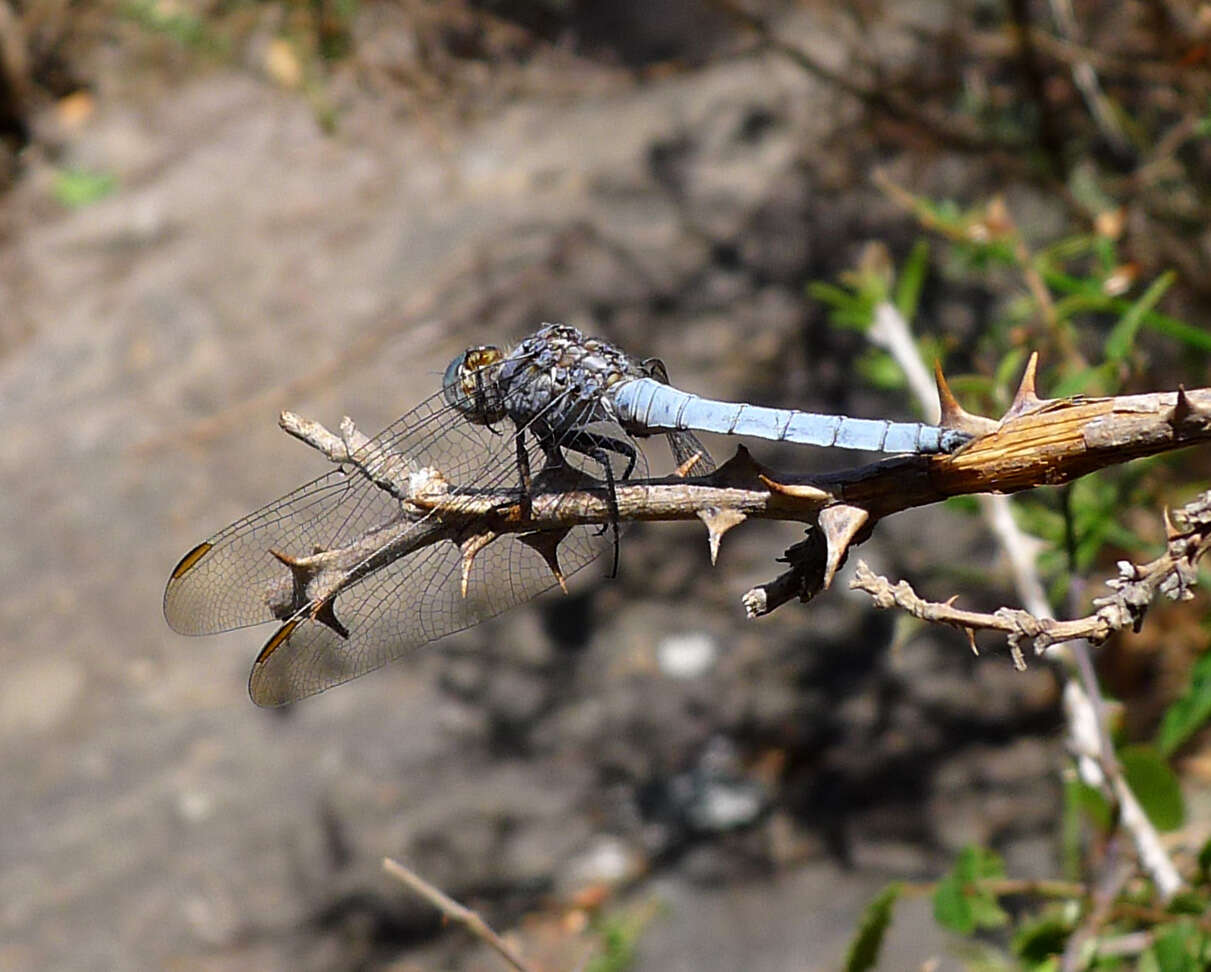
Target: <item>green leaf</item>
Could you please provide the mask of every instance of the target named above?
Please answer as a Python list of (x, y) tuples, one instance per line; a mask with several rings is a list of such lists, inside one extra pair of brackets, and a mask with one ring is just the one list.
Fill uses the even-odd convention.
[(1181, 922), (1157, 930), (1152, 946), (1149, 951), (1155, 959), (1160, 972), (1205, 972), (1206, 966), (1199, 958), (1199, 954), (1206, 946), (1205, 936), (1192, 926)]
[(1004, 862), (995, 852), (971, 844), (962, 850), (952, 871), (939, 883), (934, 895), (934, 916), (938, 923), (965, 936), (980, 928), (1000, 927), (1007, 923), (1009, 917), (1000, 906), (994, 895), (981, 887), (980, 882), (1004, 877)]
[(996, 852), (976, 845), (968, 845), (961, 850), (955, 871), (968, 881), (1005, 878), (1005, 872), (1003, 860)]
[(600, 931), (600, 953), (592, 957), (587, 966), (587, 972), (623, 972), (633, 966), (635, 955), (635, 938), (621, 922), (605, 921)]
[(1009, 923), (1009, 916), (993, 895), (982, 891), (968, 897), (973, 919), (977, 928), (990, 928), (1003, 927)]
[(1150, 329), (1181, 342), (1192, 348), (1206, 352), (1211, 352), (1211, 332), (1163, 314), (1158, 311), (1145, 315), (1144, 322)]
[(1163, 831), (1174, 830), (1181, 826), (1185, 819), (1184, 805), (1177, 777), (1157, 750), (1147, 745), (1137, 745), (1124, 748), (1117, 754), (1126, 779), (1154, 826)]
[(1162, 755), (1169, 757), (1211, 718), (1211, 653), (1207, 653), (1196, 662), (1191, 671), (1186, 691), (1167, 708), (1162, 718), (1155, 740), (1155, 745)]
[(902, 884), (892, 883), (882, 890), (865, 909), (847, 952), (844, 967), (847, 972), (863, 972), (874, 967), (878, 959), (885, 933), (890, 923), (893, 906), (902, 892)]
[(1200, 917), (1211, 911), (1211, 903), (1208, 899), (1207, 895), (1199, 891), (1187, 890), (1177, 894), (1167, 903), (1166, 910), (1175, 915), (1189, 915)]
[(1200, 883), (1206, 883), (1211, 882), (1211, 838), (1201, 848), (1197, 859), (1200, 877)]
[(1092, 249), (1099, 261), (1102, 274), (1109, 275), (1114, 269), (1118, 261), (1116, 249), (1113, 241), (1100, 234), (1095, 234), (1092, 245)]
[(1002, 358), (996, 369), (995, 376), (996, 386), (1004, 388), (1015, 388), (1020, 378), (1027, 352), (1025, 347), (1018, 347), (1010, 350)]
[[(1056, 271), (1048, 271), (1043, 276), (1048, 287), (1065, 294), (1083, 295), (1091, 301), (1090, 308), (1124, 314), (1132, 308), (1132, 302), (1121, 298), (1110, 298), (1105, 295), (1097, 282), (1083, 277), (1075, 277)], [(1155, 310), (1151, 310), (1143, 315), (1143, 323), (1150, 329), (1181, 342), (1194, 349), (1211, 353), (1211, 330), (1192, 325)]]
[(1117, 375), (1118, 367), (1112, 363), (1107, 362), (1099, 365), (1082, 369), (1067, 376), (1056, 382), (1051, 389), (1051, 397), (1061, 398), (1079, 394), (1097, 395), (1107, 390)]
[(865, 384), (885, 390), (898, 390), (906, 387), (906, 379), (903, 371), (891, 355), (877, 348), (872, 348), (857, 359), (856, 366), (857, 372)]
[(974, 917), (965, 895), (963, 882), (952, 874), (940, 881), (933, 897), (933, 909), (935, 920), (942, 926), (961, 935), (970, 935), (975, 929)]
[(1065, 785), (1066, 797), (1104, 833), (1108, 833), (1113, 823), (1113, 811), (1111, 805), (1099, 789), (1074, 779)]
[(864, 331), (870, 327), (873, 322), (875, 302), (870, 296), (858, 290), (853, 290), (823, 281), (808, 283), (807, 294), (830, 308), (829, 318), (833, 326), (847, 329)]
[(624, 972), (634, 966), (639, 940), (646, 928), (658, 915), (662, 909), (656, 902), (646, 902), (616, 914), (604, 916), (596, 922), (596, 929), (599, 939), (599, 952), (582, 965), (586, 972)]
[(1152, 310), (1176, 279), (1176, 272), (1168, 271), (1154, 281), (1147, 289), (1123, 314), (1108, 336), (1105, 343), (1105, 356), (1109, 361), (1120, 362), (1125, 358), (1133, 346), (1135, 338), (1146, 314)]
[(95, 202), (111, 194), (116, 188), (116, 180), (113, 174), (71, 168), (58, 171), (55, 175), (52, 186), (53, 195), (60, 204), (68, 208), (79, 208)]
[(1039, 916), (1023, 919), (1013, 937), (1011, 945), (1014, 954), (1025, 961), (1038, 965), (1053, 956), (1061, 954), (1074, 928), (1074, 914), (1068, 908), (1061, 906), (1049, 908)]

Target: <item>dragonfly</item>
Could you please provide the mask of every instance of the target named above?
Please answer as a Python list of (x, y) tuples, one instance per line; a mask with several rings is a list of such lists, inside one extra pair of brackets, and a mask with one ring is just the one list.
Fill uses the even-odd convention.
[[(187, 552), (172, 571), (164, 594), (164, 614), (171, 628), (186, 635), (204, 635), (270, 622), (278, 624), (251, 667), (248, 692), (256, 705), (277, 706), (296, 701), (381, 667), (430, 642), (464, 630), (559, 585), (613, 545), (616, 569), (618, 546), (617, 484), (648, 473), (640, 439), (663, 434), (681, 476), (708, 476), (716, 466), (695, 431), (873, 451), (931, 453), (954, 451), (969, 438), (962, 432), (924, 424), (862, 419), (716, 401), (675, 389), (659, 359), (637, 360), (609, 342), (562, 324), (548, 324), (507, 352), (491, 344), (467, 348), (445, 370), (441, 389), (371, 439), (349, 427), (326, 449), (336, 468), (233, 523)], [(522, 508), (569, 485), (605, 494), (613, 531), (588, 523), (498, 536), (473, 516), (449, 514), (481, 509), (485, 497), (507, 497)], [(443, 498), (439, 505), (423, 501), (432, 490)]]

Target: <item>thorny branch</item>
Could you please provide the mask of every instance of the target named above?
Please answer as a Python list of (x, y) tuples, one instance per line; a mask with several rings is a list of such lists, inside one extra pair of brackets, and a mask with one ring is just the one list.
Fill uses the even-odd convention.
[[(1121, 770), (1106, 722), (1103, 700), (1091, 657), (1090, 640), (1081, 638), (1054, 645), (1045, 653), (1064, 672), (1063, 701), (1068, 731), (1068, 741), (1077, 771), (1087, 784), (1102, 789), (1116, 802), (1120, 826), (1133, 840), (1141, 867), (1150, 876), (1163, 899), (1168, 900), (1182, 888), (1182, 878)], [(1030, 549), (1039, 542), (1020, 531), (1009, 510), (1009, 496), (987, 492), (979, 497), (984, 518), (1011, 562), (1016, 589), (1024, 606), (1037, 618), (1050, 618), (1050, 609)], [(883, 340), (907, 374), (920, 366), (919, 355), (909, 333), (908, 323), (891, 304), (886, 304), (877, 329), (900, 336), (900, 340)], [(912, 385), (927, 413), (933, 404), (916, 382)], [(1015, 661), (1023, 661), (1015, 645)], [(1071, 965), (1066, 953), (1065, 969)]]
[[(1097, 469), (1211, 440), (1211, 389), (1107, 398), (1039, 399), (1035, 392), (1033, 358), (1012, 406), (999, 422), (964, 412), (939, 375), (943, 427), (965, 429), (978, 437), (951, 455), (895, 457), (872, 465), (825, 474), (788, 476), (760, 465), (741, 447), (734, 458), (706, 477), (631, 480), (617, 485), (617, 514), (620, 520), (703, 520), (714, 552), (725, 532), (750, 517), (808, 522), (809, 538), (786, 552), (790, 571), (745, 595), (744, 602), (750, 617), (768, 613), (792, 598), (809, 600), (828, 586), (851, 547), (865, 540), (880, 517), (956, 495), (1019, 490), (1067, 482)], [(378, 452), (347, 418), (337, 434), (288, 412), (281, 417), (281, 426), (337, 463), (350, 464), (401, 501), (410, 515), (389, 537), (380, 533), (372, 540), (384, 553), (375, 560), (380, 564), (442, 540), (486, 539), (467, 548), (471, 558), (489, 542), (509, 534), (554, 533), (579, 524), (607, 524), (612, 514), (603, 482), (566, 468), (544, 470), (535, 480), (528, 503), (517, 487), (488, 490), (447, 482), (439, 469), (414, 469), (406, 457)], [(366, 562), (367, 543), (358, 541), (345, 548), (324, 551), (290, 565), (310, 579), (321, 571), (330, 574)]]
[[(909, 508), (968, 493), (1003, 493), (1068, 482), (1093, 470), (1211, 440), (1211, 388), (1110, 398), (1040, 399), (1035, 390), (1036, 360), (1032, 357), (1012, 405), (999, 421), (972, 415), (960, 407), (939, 373), (942, 426), (967, 431), (975, 438), (954, 454), (898, 457), (867, 466), (820, 475), (785, 475), (760, 465), (741, 446), (733, 458), (707, 477), (620, 481), (612, 505), (602, 481), (562, 465), (540, 471), (525, 497), (519, 487), (486, 489), (447, 481), (439, 468), (419, 468), (405, 456), (382, 451), (345, 419), (338, 435), (290, 413), (282, 413), (281, 426), (335, 462), (351, 466), (400, 501), (400, 518), (342, 547), (295, 558), (278, 555), (288, 571), (269, 596), (278, 616), (290, 616), (302, 600), (323, 607), (364, 574), (435, 543), (451, 541), (462, 550), (464, 584), (476, 554), (511, 533), (540, 552), (562, 587), (557, 547), (571, 526), (634, 520), (703, 520), (714, 560), (724, 533), (751, 516), (808, 523), (808, 537), (787, 551), (788, 572), (743, 596), (749, 616), (765, 614), (795, 597), (806, 602), (828, 586), (852, 547), (866, 540), (881, 517)], [(1138, 624), (1155, 591), (1186, 598), (1211, 528), (1211, 498), (1206, 496), (1171, 515), (1167, 554), (1148, 565), (1125, 565), (1090, 619), (1061, 623), (1027, 612), (1007, 610), (983, 616), (921, 601), (908, 587), (886, 587), (881, 596), (947, 623), (1003, 631), (1014, 645), (1028, 638), (1037, 650), (1075, 638), (1103, 639), (1111, 630)], [(1175, 892), (1181, 883), (1119, 773), (1107, 775), (1146, 867), (1165, 897)]]
[(1113, 633), (1129, 627), (1138, 632), (1151, 601), (1158, 592), (1174, 600), (1189, 600), (1194, 596), (1191, 589), (1197, 582), (1197, 563), (1211, 546), (1211, 489), (1182, 508), (1165, 514), (1167, 545), (1165, 554), (1143, 565), (1120, 560), (1117, 575), (1106, 582), (1113, 592), (1093, 600), (1096, 611), (1082, 618), (1063, 621), (1033, 615), (1027, 611), (1003, 607), (992, 613), (967, 611), (955, 607), (953, 600), (941, 603), (922, 600), (905, 580), (894, 585), (859, 561), (850, 587), (867, 592), (879, 608), (897, 607), (922, 620), (954, 626), (965, 631), (975, 649), (975, 631), (988, 630), (1005, 633), (1018, 668), (1025, 668), (1020, 645), (1028, 641), (1038, 655), (1051, 646), (1082, 638), (1097, 646)]

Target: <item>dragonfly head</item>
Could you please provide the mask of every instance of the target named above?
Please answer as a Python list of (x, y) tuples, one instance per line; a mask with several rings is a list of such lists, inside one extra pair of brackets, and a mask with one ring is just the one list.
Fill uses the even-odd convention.
[(443, 390), (446, 401), (461, 412), (467, 420), (476, 424), (491, 425), (507, 417), (497, 377), (497, 366), (504, 358), (503, 352), (495, 346), (473, 346), (455, 358), (446, 369), (443, 381)]

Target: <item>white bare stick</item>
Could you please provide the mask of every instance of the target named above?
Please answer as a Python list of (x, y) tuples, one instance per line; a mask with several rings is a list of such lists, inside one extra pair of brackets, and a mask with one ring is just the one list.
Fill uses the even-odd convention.
[[(1064, 705), (1071, 747), (1077, 759), (1079, 771), (1088, 782), (1108, 788), (1120, 806), (1120, 822), (1132, 837), (1142, 866), (1155, 883), (1162, 898), (1168, 900), (1184, 885), (1179, 873), (1160, 842), (1160, 838), (1121, 774), (1106, 727), (1101, 697), (1089, 655), (1089, 642), (1081, 640), (1049, 647), (1048, 656), (1060, 663), (1068, 675), (1064, 688)], [(1003, 495), (992, 495), (981, 501), (986, 521), (1011, 561), (1019, 597), (1029, 613), (1039, 619), (1050, 618), (1051, 612), (1029, 550), (1039, 542), (1020, 532), (1009, 511), (1009, 498)], [(894, 306), (885, 302), (876, 311), (878, 343), (892, 353), (907, 375), (919, 374), (924, 369), (906, 321)], [(931, 389), (923, 395), (918, 381), (911, 383), (928, 415), (937, 402)]]
[(911, 333), (902, 315), (894, 305), (885, 301), (877, 305), (874, 312), (874, 322), (867, 334), (868, 340), (890, 353), (905, 376), (911, 391), (921, 408), (926, 423), (937, 424), (941, 413), (936, 387), (928, 369), (918, 352)]

